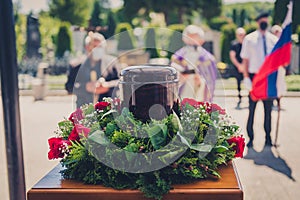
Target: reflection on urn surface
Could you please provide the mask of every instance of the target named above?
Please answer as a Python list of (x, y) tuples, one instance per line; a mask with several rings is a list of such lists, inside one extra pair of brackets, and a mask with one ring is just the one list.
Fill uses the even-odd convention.
[(177, 73), (175, 69), (167, 66), (153, 65), (145, 65), (143, 66), (137, 66), (129, 67), (125, 69), (121, 72), (121, 80), (120, 84), (122, 107), (128, 107), (135, 117), (145, 122), (151, 119), (155, 119), (159, 120), (164, 118), (168, 115), (172, 113), (172, 110), (177, 110), (178, 104), (178, 82)]

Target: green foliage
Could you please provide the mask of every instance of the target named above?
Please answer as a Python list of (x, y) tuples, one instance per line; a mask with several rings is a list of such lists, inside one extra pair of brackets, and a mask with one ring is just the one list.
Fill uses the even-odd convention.
[[(287, 5), (289, 4), (290, 0), (276, 0), (274, 10), (274, 15), (273, 24), (282, 24), (285, 18), (287, 11)], [(296, 32), (297, 30), (297, 26), (300, 25), (300, 14), (298, 11), (300, 8), (300, 2), (298, 1), (293, 1), (293, 12), (292, 21), (293, 19), (292, 28), (293, 32)]]
[(215, 17), (208, 21), (208, 24), (210, 28), (215, 30), (220, 31), (222, 26), (231, 22), (229, 18), (223, 17)]
[(184, 44), (182, 40), (182, 33), (185, 27), (185, 25), (183, 24), (173, 24), (168, 26), (169, 29), (173, 30), (171, 35), (170, 36), (168, 40), (169, 41), (168, 44), (167, 50), (168, 50), (167, 54), (167, 58), (169, 58), (170, 60), (171, 57), (176, 51), (184, 46)]
[(17, 17), (15, 23), (16, 42), (17, 58), (18, 62), (20, 62), (24, 56), (26, 52), (25, 48), (26, 46), (26, 16), (22, 14), (17, 14)]
[(116, 35), (117, 33), (118, 43), (118, 47), (117, 45), (118, 50), (130, 50), (134, 48), (133, 36), (132, 29), (131, 25), (128, 23), (119, 23), (116, 28), (115, 33)]
[[(39, 16), (40, 27), (39, 28), (41, 36), (41, 51), (44, 57), (46, 57), (48, 52), (54, 50), (56, 46), (54, 37), (55, 39), (56, 37), (61, 23), (59, 19), (54, 18), (50, 16), (48, 12), (41, 12)], [(51, 26), (48, 25), (51, 24)]]
[(156, 36), (155, 29), (153, 28), (148, 28), (146, 33), (145, 36), (145, 44), (146, 48), (145, 50), (150, 54), (150, 58), (155, 58), (159, 57), (157, 50), (156, 40)]
[(101, 10), (100, 5), (98, 0), (95, 0), (93, 6), (93, 10), (92, 12), (90, 21), (90, 25), (94, 27), (101, 26), (102, 24), (102, 22), (100, 16)]
[(286, 7), (290, 0), (276, 0), (274, 5), (274, 9), (273, 24), (281, 24), (283, 22), (286, 15), (287, 11)]
[(232, 11), (232, 19), (235, 24), (238, 24), (237, 19), (237, 10), (234, 8)]
[(71, 38), (70, 25), (67, 23), (63, 23), (60, 27), (57, 36), (56, 46), (57, 46), (55, 55), (58, 57), (63, 57), (65, 51), (71, 51)]
[(290, 76), (286, 76), (285, 79), (285, 80), (287, 84), (287, 90), (290, 91), (300, 91), (300, 75), (288, 75)]
[[(224, 16), (231, 18), (233, 17), (233, 9), (236, 9), (237, 14), (240, 13), (240, 15), (241, 16), (237, 17), (237, 22), (238, 21), (241, 21), (236, 25), (240, 26), (243, 26), (242, 17), (243, 19), (243, 10), (247, 11), (247, 12), (244, 19), (245, 24), (249, 23), (254, 20), (259, 13), (265, 12), (272, 13), (274, 7), (274, 3), (268, 2), (263, 2), (258, 1), (254, 2), (239, 3), (229, 4), (225, 4), (223, 7), (222, 11)], [(238, 20), (238, 19), (242, 19), (240, 20)]]
[[(220, 114), (218, 110), (212, 110), (214, 105), (204, 104), (196, 108), (188, 104), (182, 105), (180, 119), (177, 115), (172, 114), (161, 120), (151, 120), (147, 123), (143, 123), (135, 118), (128, 108), (124, 108), (120, 113), (116, 113), (114, 105), (110, 105), (103, 110), (94, 111), (92, 103), (82, 107), (85, 118), (80, 121), (81, 125), (91, 128), (88, 138), (84, 137), (77, 141), (73, 141), (71, 146), (69, 146), (65, 157), (61, 160), (61, 164), (65, 167), (61, 172), (64, 178), (77, 180), (89, 184), (100, 184), (117, 189), (138, 189), (143, 192), (145, 196), (149, 198), (160, 199), (171, 190), (171, 185), (176, 184), (188, 183), (211, 176), (220, 177), (217, 170), (220, 165), (225, 164), (234, 157), (235, 151), (227, 141), (239, 131), (239, 127), (231, 123), (229, 116)], [(153, 165), (152, 160), (152, 155), (146, 153), (155, 151), (160, 156), (153, 162), (160, 162), (164, 167), (155, 171), (140, 173), (130, 173), (123, 170), (122, 171), (110, 166), (114, 166), (112, 160), (119, 159), (118, 167), (132, 167), (137, 165), (139, 167)], [(67, 137), (72, 128), (72, 122), (65, 120), (59, 123), (60, 132), (58, 136)], [(142, 159), (136, 159), (137, 153), (144, 153)], [(180, 154), (173, 163), (169, 163), (170, 159), (175, 157)], [(98, 129), (94, 129), (93, 126), (98, 126)], [(104, 127), (98, 125), (105, 124)], [(111, 143), (115, 147), (109, 146)], [(112, 116), (113, 112), (117, 115)]]
[(246, 10), (244, 9), (242, 9), (240, 15), (240, 21), (239, 26), (242, 27), (245, 25), (245, 21), (247, 16)]
[(109, 12), (108, 16), (107, 23), (108, 28), (105, 34), (107, 38), (109, 38), (113, 37), (115, 32), (116, 26), (116, 21), (114, 17), (114, 13), (113, 12)]
[(297, 44), (300, 45), (300, 24), (297, 28), (296, 33), (298, 35), (298, 39)]
[(50, 0), (49, 2), (50, 16), (58, 18), (62, 21), (66, 21), (74, 25), (86, 26), (90, 17), (91, 9), (92, 9), (93, 1), (91, 0), (77, 1), (79, 0)]
[(202, 10), (201, 14), (202, 14), (203, 17), (209, 21), (210, 20), (215, 17), (217, 17), (221, 15), (222, 9), (222, 0), (212, 0), (208, 1), (203, 1), (202, 4), (203, 4), (201, 8)]
[(251, 22), (253, 23), (250, 23), (244, 26), (244, 28), (247, 34), (248, 34), (256, 30), (258, 27), (256, 22)]
[(298, 26), (300, 26), (300, 11), (299, 13), (300, 7), (300, 2), (298, 1), (292, 1), (294, 2), (293, 11), (293, 16), (292, 21), (293, 19), (292, 28), (293, 32), (296, 32)]
[(228, 25), (224, 25), (221, 30), (222, 34), (221, 39), (221, 58), (222, 62), (229, 63), (231, 62), (229, 56), (229, 54), (231, 42), (232, 41), (235, 39), (235, 32), (236, 28), (237, 28), (235, 24), (226, 24)]

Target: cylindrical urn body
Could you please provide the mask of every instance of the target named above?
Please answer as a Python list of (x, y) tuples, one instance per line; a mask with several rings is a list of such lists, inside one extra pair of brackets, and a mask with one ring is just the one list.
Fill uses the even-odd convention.
[(177, 73), (175, 69), (167, 66), (153, 65), (145, 65), (141, 66), (135, 66), (129, 67), (121, 71), (120, 92), (121, 96), (122, 107), (128, 107), (131, 112), (133, 113), (136, 118), (145, 122), (151, 119), (151, 118), (159, 120), (163, 118), (172, 113), (172, 110), (178, 110), (178, 80)]

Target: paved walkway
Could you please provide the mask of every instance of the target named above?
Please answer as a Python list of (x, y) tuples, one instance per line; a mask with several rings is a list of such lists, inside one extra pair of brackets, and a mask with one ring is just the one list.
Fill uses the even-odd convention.
[[(282, 107), (279, 130), (279, 148), (263, 149), (264, 138), (263, 125), (263, 112), (261, 103), (258, 104), (255, 121), (255, 132), (254, 149), (244, 152), (247, 154), (244, 159), (239, 159), (235, 161), (237, 165), (239, 174), (244, 191), (244, 200), (297, 200), (300, 196), (300, 161), (299, 157), (300, 153), (299, 118), (300, 109), (299, 105), (300, 99), (299, 97), (282, 98)], [(20, 96), (20, 103), (25, 166), (26, 185), (27, 190), (30, 188), (54, 166), (59, 162), (57, 161), (48, 161), (47, 156), (48, 148), (47, 139), (52, 136), (58, 121), (69, 115), (73, 109), (72, 100), (72, 96), (52, 96), (48, 97), (43, 101), (34, 102), (32, 96)], [(216, 101), (225, 107), (230, 115), (241, 125), (244, 134), (247, 114), (247, 97), (243, 98), (241, 109), (235, 109), (237, 98), (233, 97), (234, 93), (226, 98), (222, 95), (217, 96)], [(0, 163), (0, 200), (8, 200), (8, 193), (6, 169), (6, 160), (2, 159)], [(0, 123), (0, 157), (5, 159), (4, 138), (3, 123)], [(275, 124), (277, 115), (277, 111), (273, 111), (273, 130), (272, 135), (274, 139)], [(0, 114), (2, 115), (1, 109)]]

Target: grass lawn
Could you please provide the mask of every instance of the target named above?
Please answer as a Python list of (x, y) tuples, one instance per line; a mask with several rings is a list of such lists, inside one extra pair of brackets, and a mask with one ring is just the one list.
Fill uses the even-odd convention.
[[(285, 78), (287, 85), (287, 90), (290, 91), (299, 91), (300, 93), (300, 75), (288, 75), (290, 76), (286, 76)], [(230, 78), (226, 79), (222, 79), (223, 85), (224, 85), (224, 89), (237, 89), (236, 81), (235, 78)], [(241, 86), (243, 90), (243, 83)], [(216, 87), (219, 88), (221, 87)]]

